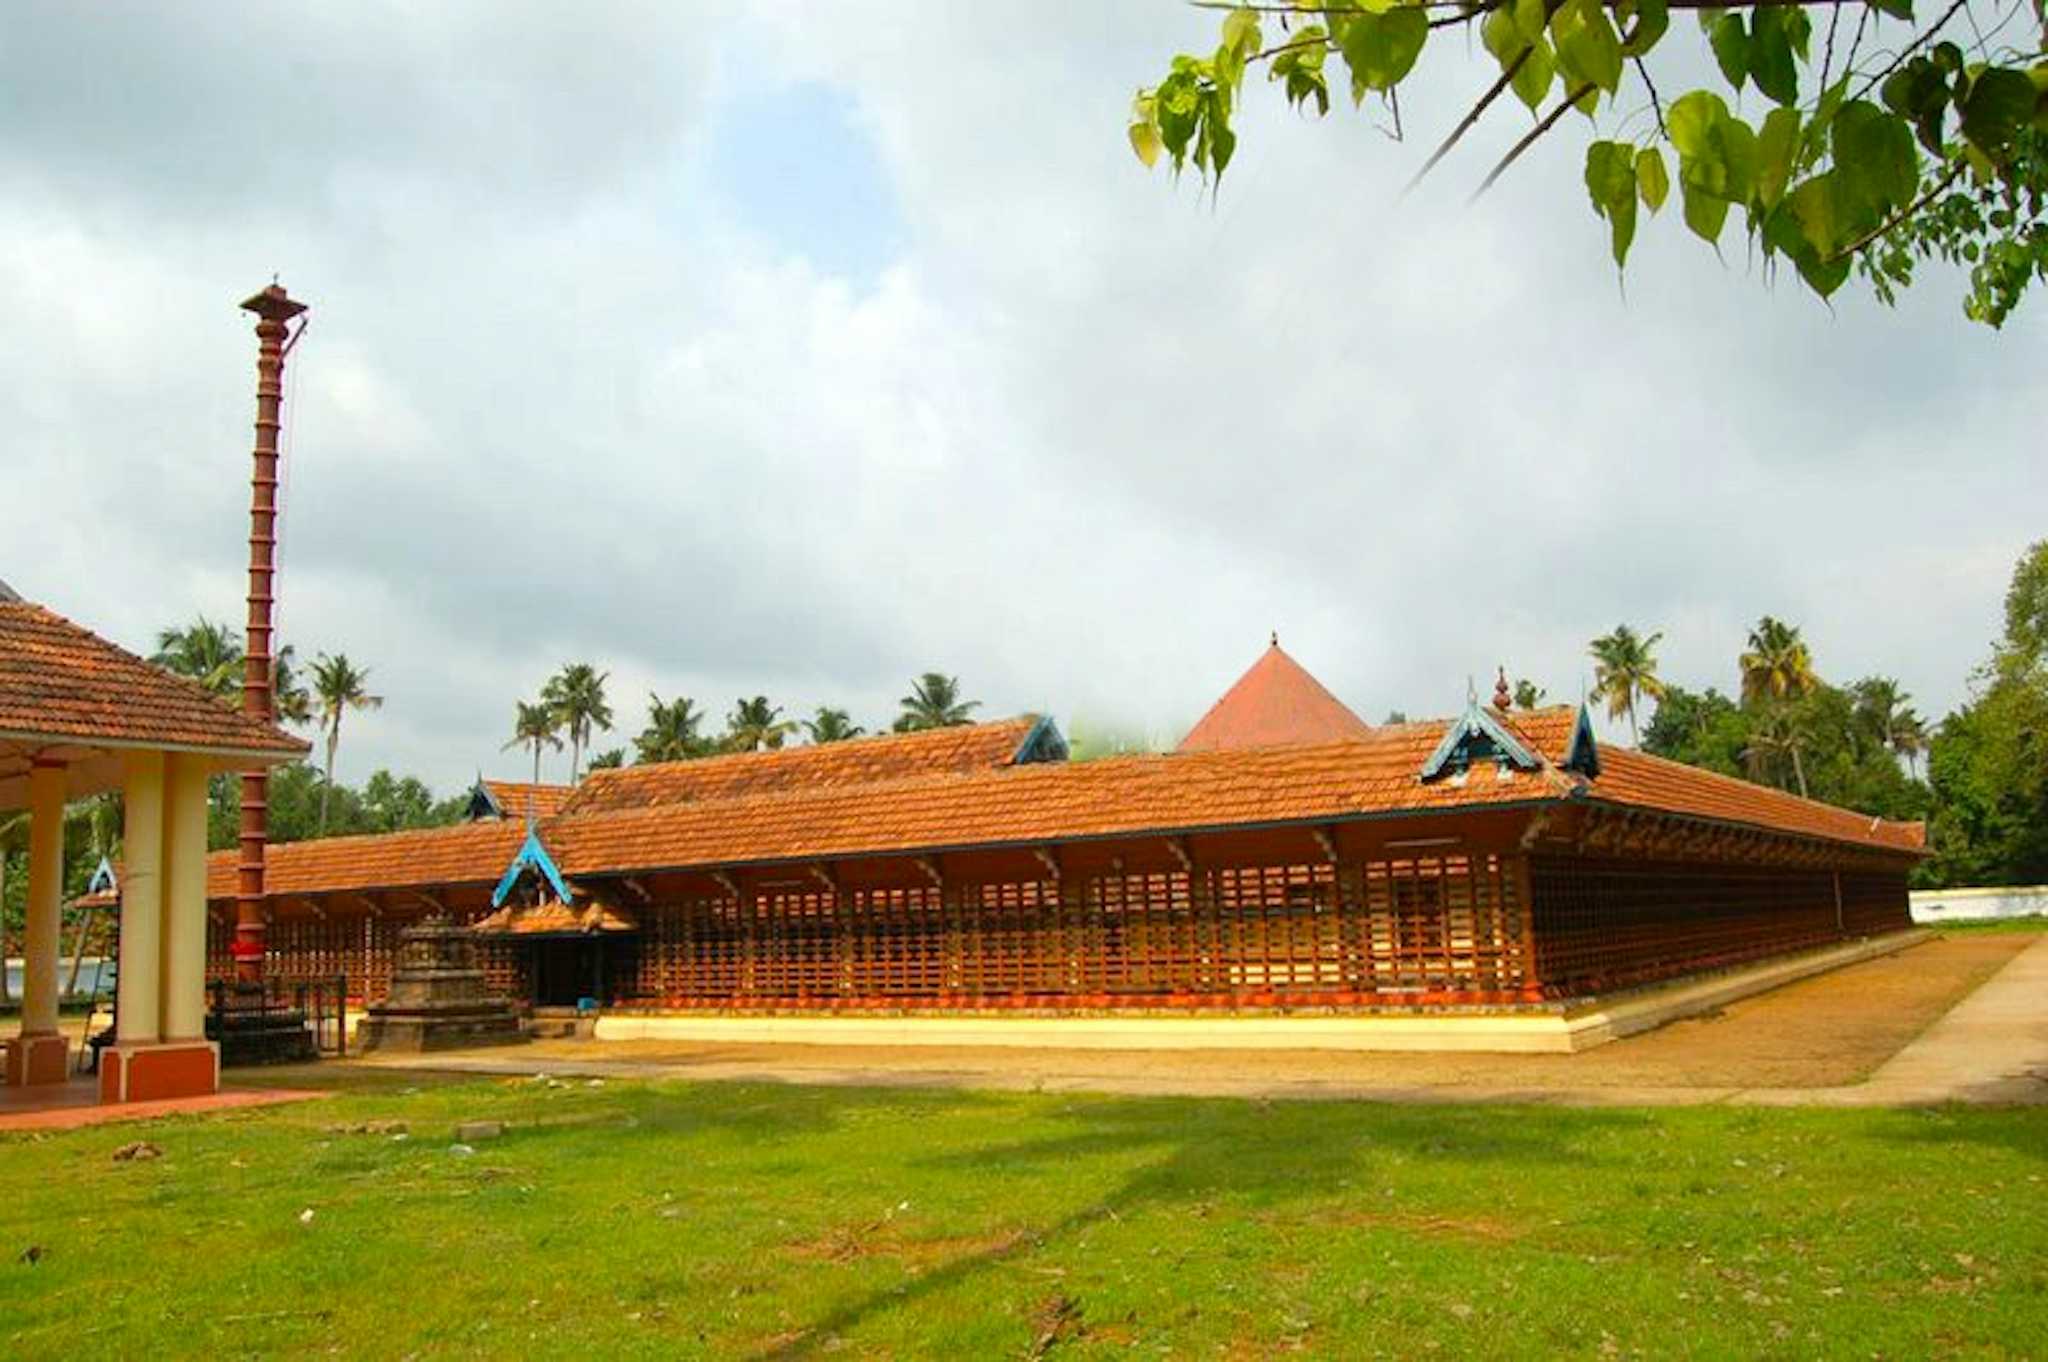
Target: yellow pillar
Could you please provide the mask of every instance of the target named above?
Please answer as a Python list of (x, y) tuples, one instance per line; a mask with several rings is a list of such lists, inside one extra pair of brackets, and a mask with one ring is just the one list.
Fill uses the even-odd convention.
[(25, 962), (21, 1031), (24, 1036), (58, 1033), (59, 939), (63, 863), (64, 767), (37, 762), (30, 773), (30, 842), (26, 917)]
[(161, 752), (132, 752), (126, 760), (117, 1009), (117, 1040), (123, 1044), (151, 1043), (159, 1037), (160, 940), (164, 916), (165, 757)]
[(207, 768), (199, 757), (174, 753), (167, 761), (163, 826), (164, 876), (161, 988), (159, 1007), (161, 1037), (165, 1042), (202, 1040), (205, 1014)]
[(34, 762), (29, 777), (30, 838), (26, 915), (25, 960), (20, 1033), (6, 1045), (6, 1073), (9, 1086), (64, 1082), (68, 1075), (68, 1043), (58, 1029), (59, 945), (63, 863), (63, 826), (66, 774), (62, 763)]

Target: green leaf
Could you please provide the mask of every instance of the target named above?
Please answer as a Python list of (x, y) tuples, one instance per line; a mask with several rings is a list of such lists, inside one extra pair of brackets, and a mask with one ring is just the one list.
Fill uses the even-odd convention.
[(1627, 144), (1609, 141), (1595, 141), (1588, 146), (1585, 171), (1585, 181), (1596, 211), (1610, 222), (1611, 230), (1611, 250), (1617, 266), (1624, 265), (1636, 223), (1636, 175), (1631, 147)]
[(1749, 40), (1741, 15), (1727, 13), (1714, 22), (1709, 32), (1709, 42), (1724, 77), (1733, 89), (1740, 91), (1749, 70)]
[(1631, 57), (1640, 56), (1653, 48), (1669, 28), (1668, 0), (1635, 0), (1635, 20), (1623, 45), (1623, 55)]
[(1786, 6), (1767, 6), (1754, 10), (1747, 59), (1750, 77), (1762, 92), (1781, 105), (1790, 106), (1798, 100), (1797, 75), (1790, 38), (1784, 20)]
[(1569, 0), (1553, 15), (1551, 30), (1561, 68), (1581, 82), (1588, 82), (1612, 94), (1618, 87), (1622, 65), (1620, 42), (1604, 8), (1595, 0)]
[(1426, 12), (1418, 6), (1404, 5), (1382, 14), (1363, 13), (1353, 17), (1340, 33), (1340, 49), (1357, 83), (1367, 89), (1384, 91), (1392, 88), (1411, 71), (1423, 48), (1429, 32)]
[(1133, 150), (1142, 163), (1149, 168), (1155, 166), (1162, 149), (1161, 137), (1158, 129), (1151, 122), (1132, 122), (1128, 129), (1129, 137)]
[[(1825, 298), (1847, 278), (1852, 262), (1846, 258), (1836, 258), (1836, 252), (1849, 239), (1837, 216), (1839, 203), (1832, 171), (1806, 180), (1786, 197), (1778, 213), (1767, 224), (1767, 237), (1793, 259), (1803, 279)], [(1795, 230), (1783, 230), (1786, 223)]]
[(1533, 43), (1544, 36), (1548, 20), (1548, 6), (1545, 0), (1514, 0), (1512, 7), (1515, 27), (1525, 41)]
[(2037, 98), (2034, 83), (2020, 70), (1988, 66), (1977, 75), (1962, 106), (1961, 128), (1963, 136), (1995, 160), (2000, 160), (2014, 137), (2033, 120)]
[(1796, 109), (1778, 108), (1767, 113), (1758, 137), (1757, 199), (1766, 210), (1773, 209), (1782, 198), (1792, 175), (1799, 142), (1801, 117)]
[(1879, 207), (1897, 207), (1911, 201), (1919, 181), (1919, 166), (1911, 132), (1903, 119), (1869, 102), (1860, 100), (1845, 104), (1836, 115), (1830, 134), (1838, 193), (1846, 194), (1850, 202), (1868, 201)]
[(1730, 206), (1726, 199), (1709, 194), (1682, 179), (1681, 186), (1685, 221), (1690, 229), (1709, 243), (1717, 242)]
[(1643, 203), (1653, 213), (1657, 212), (1668, 197), (1669, 180), (1663, 156), (1656, 147), (1647, 147), (1638, 152), (1635, 158), (1634, 175), (1637, 190)]
[(1703, 90), (1695, 90), (1681, 97), (1671, 105), (1667, 120), (1671, 139), (1683, 159), (1702, 155), (1707, 149), (1712, 127), (1728, 117), (1726, 104), (1719, 96)]
[(1513, 14), (1509, 8), (1501, 7), (1490, 11), (1481, 26), (1482, 44), (1504, 69), (1527, 44), (1517, 28)]
[(1548, 43), (1540, 36), (1531, 44), (1527, 56), (1512, 79), (1511, 84), (1514, 93), (1532, 111), (1538, 108), (1547, 95), (1555, 79), (1556, 64)]
[(1913, 17), (1912, 0), (1868, 0), (1872, 7), (1889, 16), (1910, 21)]

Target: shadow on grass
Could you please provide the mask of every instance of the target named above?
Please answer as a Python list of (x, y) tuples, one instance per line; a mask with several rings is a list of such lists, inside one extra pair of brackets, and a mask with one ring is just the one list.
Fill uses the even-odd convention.
[(1482, 1108), (1418, 1108), (1151, 1098), (1081, 1100), (1062, 1115), (1079, 1128), (1060, 1136), (935, 1155), (918, 1161), (923, 1167), (973, 1171), (994, 1178), (1048, 1176), (1102, 1157), (1126, 1160), (1141, 1150), (1146, 1159), (1112, 1191), (1046, 1225), (1034, 1226), (824, 1314), (797, 1336), (777, 1342), (755, 1354), (767, 1358), (808, 1357), (879, 1311), (893, 1310), (945, 1292), (1011, 1259), (1041, 1251), (1099, 1224), (1154, 1209), (1192, 1220), (1222, 1198), (1254, 1211), (1306, 1200), (1357, 1198), (1377, 1162), (1435, 1157), (1496, 1165), (1505, 1179), (1518, 1169), (1599, 1163), (1582, 1149), (1587, 1137), (1643, 1129), (1654, 1119), (1646, 1113), (1577, 1110), (1541, 1116)]

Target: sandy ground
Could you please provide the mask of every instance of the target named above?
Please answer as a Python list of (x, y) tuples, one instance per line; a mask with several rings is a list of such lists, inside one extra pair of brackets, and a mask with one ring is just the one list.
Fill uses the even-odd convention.
[(1665, 1028), (1574, 1055), (1381, 1054), (1335, 1051), (1133, 1051), (562, 1040), (411, 1061), (421, 1067), (462, 1067), (474, 1072), (575, 1072), (638, 1076), (730, 1078), (1167, 1092), (1365, 1095), (1443, 1100), (1446, 1088), (1528, 1100), (1605, 1091), (1609, 1100), (1713, 1101), (1751, 1090), (1839, 1090), (1869, 1076), (2041, 936), (2031, 932), (1940, 937), (1897, 954), (1836, 970)]

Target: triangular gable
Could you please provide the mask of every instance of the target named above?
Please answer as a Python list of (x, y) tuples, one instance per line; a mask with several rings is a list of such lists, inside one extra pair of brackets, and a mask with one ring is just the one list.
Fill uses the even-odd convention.
[(1489, 759), (1522, 770), (1536, 770), (1540, 765), (1540, 759), (1490, 712), (1483, 708), (1474, 699), (1469, 701), (1463, 714), (1449, 726), (1442, 740), (1421, 768), (1420, 778), (1426, 782), (1444, 775), (1464, 773), (1474, 761)]
[(1011, 765), (1021, 765), (1045, 762), (1062, 762), (1068, 760), (1069, 750), (1067, 742), (1050, 716), (1041, 716), (1034, 724), (1011, 758)]
[(86, 890), (88, 895), (94, 895), (115, 892), (118, 887), (116, 874), (108, 858), (103, 855), (88, 882)]
[(1599, 753), (1588, 711), (1582, 703), (1578, 712), (1571, 738), (1561, 765), (1563, 769), (1576, 772), (1590, 779), (1598, 779), (1601, 767)]
[(530, 869), (541, 876), (554, 891), (559, 900), (567, 903), (573, 896), (551, 856), (542, 843), (537, 830), (529, 827), (526, 838), (495, 889), (491, 901), (494, 908), (501, 906), (518, 882), (523, 872)]
[(489, 789), (480, 775), (470, 794), (469, 801), (465, 809), (465, 818), (471, 822), (486, 819), (502, 819), (507, 816), (506, 811)]

